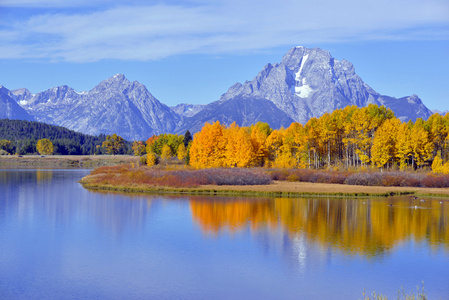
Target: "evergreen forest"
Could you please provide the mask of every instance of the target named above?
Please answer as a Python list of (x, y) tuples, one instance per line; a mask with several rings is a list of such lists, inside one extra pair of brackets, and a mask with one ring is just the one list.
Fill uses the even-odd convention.
[[(36, 147), (39, 140), (44, 139), (49, 139), (55, 148), (53, 154), (58, 155), (93, 155), (106, 154), (106, 150), (102, 145), (106, 139), (106, 135), (102, 134), (98, 136), (94, 136), (80, 133), (70, 130), (66, 128), (33, 121), (33, 122), (18, 120), (0, 119), (0, 154), (17, 154), (21, 155), (30, 154), (37, 154), (38, 152)], [(126, 154), (131, 153), (131, 142), (125, 141), (124, 146), (121, 150), (120, 154)]]

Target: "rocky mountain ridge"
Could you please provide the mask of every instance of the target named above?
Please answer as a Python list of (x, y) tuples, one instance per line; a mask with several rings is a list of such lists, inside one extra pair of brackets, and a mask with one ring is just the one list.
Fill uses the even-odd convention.
[(174, 131), (179, 121), (180, 117), (167, 106), (161, 103), (147, 90), (145, 86), (136, 81), (132, 82), (128, 81), (123, 74), (117, 74), (112, 77), (103, 81), (95, 87), (91, 91), (80, 93), (67, 86), (55, 87), (43, 92), (32, 95), (23, 90), (15, 90), (11, 92), (16, 97), (16, 101), (31, 115), (38, 121), (61, 126), (80, 132), (93, 135), (116, 133), (130, 140), (145, 139), (154, 134)]
[(187, 130), (194, 132), (200, 130), (204, 123), (218, 120), (222, 123), (229, 124), (235, 121), (239, 126), (247, 126), (260, 121), (269, 123), (272, 128), (287, 127), (294, 121), (305, 124), (309, 119), (348, 105), (366, 106), (371, 103), (386, 106), (393, 110), (396, 116), (403, 120), (420, 118), (427, 119), (432, 113), (422, 102), (418, 96), (414, 95), (397, 99), (377, 93), (362, 80), (355, 72), (354, 66), (348, 61), (334, 59), (327, 51), (317, 48), (294, 47), (285, 54), (280, 63), (266, 65), (253, 80), (234, 84), (216, 101), (206, 105), (180, 104), (173, 107), (168, 107), (153, 96), (144, 85), (136, 81), (131, 82), (121, 73), (101, 82), (90, 91), (80, 93), (67, 86), (56, 87), (33, 95), (27, 89), (22, 89), (10, 91), (3, 87), (0, 88), (0, 117), (7, 118), (30, 119), (66, 127), (73, 130), (92, 135), (116, 133), (129, 140), (144, 140), (153, 134), (168, 133), (183, 133)]
[(16, 119), (29, 121), (33, 121), (35, 119), (25, 111), (16, 101), (16, 96), (12, 93), (8, 89), (1, 85), (0, 86), (0, 119)]
[(294, 47), (285, 55), (279, 64), (268, 64), (252, 81), (248, 81), (243, 84), (238, 83), (233, 86), (223, 95), (219, 101), (226, 101), (237, 96), (254, 97), (270, 100), (280, 109), (288, 114), (293, 120), (304, 124), (308, 120), (313, 117), (318, 117), (325, 113), (350, 105), (355, 105), (359, 107), (363, 107), (369, 104), (385, 105), (393, 110), (396, 116), (403, 120), (422, 118), (426, 119), (431, 115), (431, 111), (425, 107), (421, 100), (415, 95), (398, 99), (392, 97), (381, 95), (368, 86), (355, 72), (354, 66), (344, 59), (340, 61), (333, 58), (328, 51), (317, 48), (312, 49), (301, 47)]

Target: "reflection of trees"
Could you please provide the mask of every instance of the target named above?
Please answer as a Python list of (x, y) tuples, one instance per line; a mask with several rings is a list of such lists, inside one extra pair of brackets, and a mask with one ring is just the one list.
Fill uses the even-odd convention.
[(242, 200), (229, 202), (219, 201), (202, 201), (192, 197), (190, 204), (193, 217), (205, 232), (217, 233), (224, 228), (233, 231), (240, 230), (247, 226), (256, 229), (264, 226), (274, 230), (280, 227), (289, 234), (291, 238), (303, 236), (322, 245), (335, 247), (347, 253), (360, 253), (370, 256), (375, 256), (384, 252), (401, 242), (412, 239), (418, 242), (428, 242), (432, 247), (443, 246), (449, 251), (449, 203), (441, 204), (437, 201), (430, 200), (423, 202), (403, 197), (387, 201), (383, 199), (370, 200), (332, 199), (282, 199), (254, 201)]
[(217, 233), (224, 227), (228, 227), (231, 231), (235, 231), (241, 229), (247, 225), (251, 225), (251, 228), (255, 229), (266, 224), (270, 224), (270, 226), (275, 226), (276, 220), (274, 217), (273, 210), (274, 206), (273, 203), (268, 200), (264, 201), (211, 201), (211, 197), (205, 200), (200, 200), (203, 198), (191, 197), (190, 204), (194, 220), (199, 223), (203, 230), (210, 233)]
[(50, 181), (53, 177), (53, 171), (51, 170), (38, 170), (40, 169), (36, 170), (36, 180), (37, 182)]

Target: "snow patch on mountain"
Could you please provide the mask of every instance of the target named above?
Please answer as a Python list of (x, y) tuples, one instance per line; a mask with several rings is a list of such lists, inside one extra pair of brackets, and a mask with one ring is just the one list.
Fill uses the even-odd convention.
[(307, 55), (304, 55), (301, 61), (301, 64), (299, 69), (297, 73), (296, 74), (296, 80), (299, 80), (302, 70), (309, 56), (309, 54), (305, 54)]

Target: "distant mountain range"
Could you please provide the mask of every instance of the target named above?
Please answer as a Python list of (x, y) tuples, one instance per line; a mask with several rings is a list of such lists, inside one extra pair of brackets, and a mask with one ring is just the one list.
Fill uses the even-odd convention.
[(448, 113), (449, 113), (449, 110), (442, 111), (438, 110), (432, 110), (432, 113), (437, 113), (444, 116), (445, 115)]
[(260, 121), (269, 123), (272, 128), (288, 127), (293, 121), (305, 124), (309, 119), (348, 105), (367, 106), (369, 103), (388, 106), (403, 121), (419, 118), (427, 119), (432, 113), (422, 102), (418, 96), (414, 95), (397, 99), (377, 93), (356, 74), (352, 64), (345, 60), (340, 61), (333, 58), (328, 51), (317, 48), (296, 47), (289, 50), (280, 63), (266, 65), (263, 69), (253, 80), (234, 84), (219, 100), (206, 105), (181, 104), (170, 108), (158, 100), (138, 81), (130, 82), (120, 73), (102, 82), (90, 91), (80, 93), (67, 86), (56, 87), (33, 95), (27, 89), (9, 90), (0, 85), (0, 118), (32, 120), (53, 124), (91, 135), (116, 133), (129, 140), (143, 140), (154, 134), (167, 133), (183, 133), (187, 130), (195, 132), (201, 129), (205, 122), (219, 121), (225, 124), (235, 122), (241, 126), (247, 126)]

